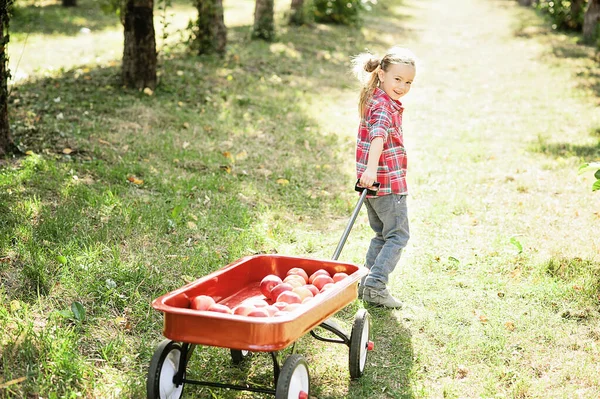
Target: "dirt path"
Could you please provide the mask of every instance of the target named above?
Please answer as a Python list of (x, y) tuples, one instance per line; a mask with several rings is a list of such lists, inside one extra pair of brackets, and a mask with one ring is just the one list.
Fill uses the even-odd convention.
[(577, 176), (577, 167), (588, 157), (598, 156), (597, 132), (600, 125), (599, 94), (593, 90), (595, 81), (583, 78), (599, 71), (590, 58), (591, 50), (575, 44), (572, 38), (546, 30), (531, 10), (519, 8), (516, 1), (431, 0), (408, 2), (400, 8), (408, 16), (405, 33), (389, 36), (390, 43), (411, 47), (423, 61), (406, 106), (405, 125), (410, 161), (412, 239), (396, 276), (395, 289), (409, 301), (409, 309), (403, 313), (412, 336), (415, 356), (412, 395), (425, 398), (442, 397), (597, 398), (600, 394), (597, 360), (600, 355), (596, 289), (600, 242), (597, 228), (600, 197), (591, 191), (591, 176)]

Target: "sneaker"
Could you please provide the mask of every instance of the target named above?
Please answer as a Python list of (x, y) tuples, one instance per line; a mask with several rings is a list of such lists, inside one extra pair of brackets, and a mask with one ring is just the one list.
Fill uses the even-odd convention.
[(392, 296), (387, 289), (376, 289), (368, 287), (364, 287), (363, 296), (363, 300), (369, 304), (376, 306), (380, 306), (392, 308), (401, 308), (404, 304)]

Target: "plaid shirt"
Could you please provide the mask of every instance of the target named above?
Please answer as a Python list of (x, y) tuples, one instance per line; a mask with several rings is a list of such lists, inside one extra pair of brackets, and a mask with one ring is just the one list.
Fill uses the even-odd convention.
[(399, 194), (404, 195), (408, 194), (406, 179), (407, 157), (403, 142), (402, 119), (403, 106), (401, 102), (392, 100), (381, 88), (375, 88), (372, 98), (367, 102), (365, 115), (361, 119), (357, 140), (356, 153), (356, 164), (357, 178), (359, 178), (366, 169), (371, 141), (379, 136), (384, 139), (383, 151), (379, 161), (377, 173), (377, 181), (381, 184), (377, 195)]

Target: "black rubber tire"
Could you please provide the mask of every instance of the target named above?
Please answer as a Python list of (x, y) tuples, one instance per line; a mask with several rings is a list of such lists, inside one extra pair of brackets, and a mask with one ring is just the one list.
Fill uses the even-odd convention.
[(307, 362), (303, 356), (299, 354), (292, 354), (285, 361), (280, 371), (276, 388), (275, 399), (299, 399), (299, 391), (304, 391), (307, 398), (310, 391), (310, 376)]
[(173, 389), (170, 394), (165, 394), (164, 388), (161, 396), (161, 375), (166, 360), (170, 368), (168, 371), (174, 375), (174, 371), (176, 372), (179, 365), (179, 361), (181, 354), (181, 344), (171, 340), (165, 339), (157, 346), (150, 363), (147, 379), (147, 399), (180, 399), (183, 393), (183, 384), (176, 388), (173, 383)]
[(351, 333), (349, 351), (349, 369), (351, 379), (355, 379), (360, 378), (363, 374), (366, 363), (366, 359), (368, 351), (367, 347), (369, 342), (370, 328), (370, 316), (366, 309), (360, 309), (356, 314)]
[(250, 357), (252, 353), (249, 351), (244, 350), (230, 349), (230, 350), (232, 361), (234, 365), (238, 365), (243, 362), (246, 358)]

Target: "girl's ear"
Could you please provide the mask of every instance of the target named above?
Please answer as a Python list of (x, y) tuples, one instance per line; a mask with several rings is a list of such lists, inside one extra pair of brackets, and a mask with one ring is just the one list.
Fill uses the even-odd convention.
[(385, 72), (380, 68), (378, 68), (377, 72), (379, 80), (383, 83), (384, 79), (384, 74)]

